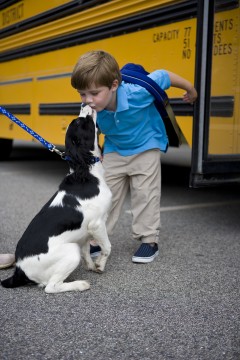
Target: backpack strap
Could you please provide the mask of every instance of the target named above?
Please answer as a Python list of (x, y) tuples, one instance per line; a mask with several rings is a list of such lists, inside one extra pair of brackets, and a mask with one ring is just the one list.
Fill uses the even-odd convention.
[(170, 105), (168, 97), (165, 91), (153, 80), (148, 76), (149, 73), (140, 65), (130, 63), (125, 65), (121, 70), (122, 80), (128, 83), (131, 83), (139, 85), (143, 87), (153, 95), (155, 99), (154, 103), (164, 123), (165, 128), (168, 136), (170, 146), (174, 146), (178, 147), (180, 144), (180, 136), (181, 132), (175, 118), (174, 114)]

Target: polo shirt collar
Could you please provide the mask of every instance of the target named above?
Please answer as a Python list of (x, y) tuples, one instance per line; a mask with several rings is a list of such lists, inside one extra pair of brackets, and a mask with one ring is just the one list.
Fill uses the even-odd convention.
[(121, 85), (120, 85), (117, 90), (117, 108), (116, 112), (119, 112), (124, 111), (129, 109), (129, 106), (126, 92), (123, 86)]

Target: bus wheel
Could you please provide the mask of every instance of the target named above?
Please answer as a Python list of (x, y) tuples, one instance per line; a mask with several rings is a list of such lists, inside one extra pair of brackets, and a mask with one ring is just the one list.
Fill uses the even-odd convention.
[(11, 139), (0, 139), (0, 161), (7, 160), (8, 160), (9, 157), (11, 153), (13, 146), (13, 140)]

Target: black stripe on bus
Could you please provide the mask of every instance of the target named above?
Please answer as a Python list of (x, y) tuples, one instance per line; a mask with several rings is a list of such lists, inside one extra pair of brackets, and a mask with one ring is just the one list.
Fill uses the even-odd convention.
[[(213, 96), (215, 97), (211, 97), (210, 104), (210, 116), (215, 117), (231, 117), (233, 116), (234, 106), (234, 97), (232, 96)], [(178, 98), (171, 98), (169, 100), (173, 110), (176, 116), (193, 116), (193, 107), (192, 105), (188, 103), (184, 103), (182, 99)]]
[(77, 103), (55, 103), (43, 104), (39, 104), (39, 114), (42, 115), (69, 115), (78, 116), (78, 115), (80, 111), (80, 107), (81, 103), (79, 102)]
[(223, 11), (231, 10), (231, 9), (239, 7), (239, 0), (215, 0), (215, 10), (216, 12)]
[(197, 0), (188, 0), (188, 1), (181, 3), (155, 9), (145, 13), (141, 13), (130, 17), (95, 27), (61, 36), (34, 44), (23, 47), (2, 52), (0, 56), (0, 62), (12, 60), (55, 50), (63, 49), (67, 47), (74, 46), (111, 37), (133, 32), (171, 23), (188, 19), (196, 16), (197, 12)]
[(203, 160), (203, 168), (202, 170), (204, 174), (212, 174), (213, 177), (220, 174), (224, 177), (227, 175), (227, 179), (229, 174), (230, 173), (234, 173), (238, 174), (238, 179), (240, 179), (240, 167), (239, 154), (213, 155), (209, 154), (208, 156), (208, 160)]
[(18, 79), (6, 81), (2, 81), (0, 82), (0, 86), (6, 85), (10, 85), (20, 83), (32, 82), (33, 80), (33, 78), (26, 78), (22, 79)]
[[(8, 26), (0, 30), (0, 38), (4, 38), (30, 29), (35, 27), (40, 26), (46, 23), (51, 22), (64, 17), (69, 16), (75, 13), (83, 11), (87, 8), (93, 7), (100, 4), (109, 1), (107, 0), (83, 0), (79, 2), (79, 0), (73, 0), (68, 3), (58, 6), (54, 7), (53, 9), (47, 10), (41, 13), (24, 20)], [(4, 10), (4, 8), (8, 7), (19, 1), (13, 1), (11, 5), (6, 3), (10, 1), (7, 0), (5, 4), (0, 4), (0, 10)]]
[(210, 115), (214, 117), (233, 117), (234, 107), (234, 97), (232, 96), (217, 96), (215, 97), (211, 97), (210, 102)]
[(60, 73), (62, 74), (58, 74), (43, 76), (37, 77), (37, 80), (49, 80), (58, 78), (71, 77), (72, 73)]
[[(73, 115), (75, 116), (79, 114), (80, 108), (80, 102), (78, 103), (47, 103), (39, 105), (39, 115)], [(211, 117), (232, 117), (234, 108), (234, 97), (230, 96), (220, 96), (216, 97), (211, 97)], [(182, 98), (171, 98), (170, 103), (174, 112), (176, 116), (193, 116), (193, 107), (191, 104), (183, 102)]]
[(31, 113), (31, 105), (29, 104), (7, 104), (5, 105), (1, 104), (1, 106), (11, 113), (16, 114), (26, 115), (30, 115)]
[(18, 2), (22, 1), (20, 0), (1, 0), (0, 7), (0, 11), (5, 9), (6, 8), (11, 6)]

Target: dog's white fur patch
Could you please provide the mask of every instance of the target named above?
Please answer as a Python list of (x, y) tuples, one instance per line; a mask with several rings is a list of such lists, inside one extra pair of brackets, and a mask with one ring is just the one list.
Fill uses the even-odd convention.
[(63, 205), (63, 199), (66, 193), (65, 191), (59, 191), (55, 197), (50, 205), (50, 207), (64, 206)]

